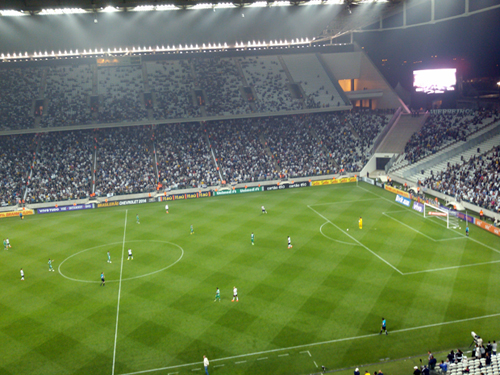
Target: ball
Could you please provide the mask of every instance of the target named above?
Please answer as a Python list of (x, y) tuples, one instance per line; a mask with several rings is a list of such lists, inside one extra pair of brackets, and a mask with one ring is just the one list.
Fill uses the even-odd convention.
[(461, 229), (461, 227), (458, 228)]
[(349, 231), (349, 229), (346, 230)]

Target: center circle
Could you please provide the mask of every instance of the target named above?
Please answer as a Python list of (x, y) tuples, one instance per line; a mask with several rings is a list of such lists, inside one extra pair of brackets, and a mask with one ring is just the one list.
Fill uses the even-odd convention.
[[(132, 275), (128, 277), (121, 277), (122, 281), (132, 280), (152, 275), (163, 271), (177, 264), (182, 258), (184, 254), (184, 250), (178, 245), (174, 243), (166, 241), (148, 240), (132, 240), (130, 241), (109, 243), (85, 249), (71, 255), (62, 261), (57, 268), (60, 275), (69, 280), (87, 283), (100, 283), (100, 275), (103, 271), (106, 277), (110, 274), (116, 277), (105, 281), (107, 282), (118, 282), (121, 280), (115, 276), (124, 271), (130, 272), (137, 268), (142, 269), (144, 273), (139, 275)], [(134, 257), (129, 263), (139, 266), (134, 268), (128, 266), (121, 269), (121, 262), (122, 246), (127, 245), (123, 250), (123, 263), (127, 262), (128, 254), (128, 245), (134, 243), (149, 243), (148, 247), (137, 248), (131, 246)], [(107, 251), (111, 252), (111, 263), (107, 263)], [(151, 271), (158, 264), (166, 265), (162, 268)], [(92, 274), (92, 281), (81, 275)], [(100, 250), (100, 254), (95, 254), (93, 250)], [(66, 274), (61, 271), (64, 267)], [(68, 268), (70, 271), (68, 275)], [(95, 266), (97, 264), (99, 268)]]

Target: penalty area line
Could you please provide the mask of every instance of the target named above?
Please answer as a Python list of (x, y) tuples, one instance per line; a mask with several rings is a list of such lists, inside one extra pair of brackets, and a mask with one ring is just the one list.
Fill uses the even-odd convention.
[[(375, 337), (379, 336), (379, 333), (373, 333), (364, 335), (349, 337), (314, 343), (306, 344), (284, 348), (272, 349), (270, 350), (257, 352), (216, 359), (212, 359), (211, 362), (227, 361), (238, 358), (242, 358), (276, 352), (299, 349), (335, 343), (358, 340), (359, 339)], [(462, 323), (472, 321), (490, 318), (499, 317), (500, 313), (496, 313), (487, 315), (450, 321), (400, 329), (390, 331), (391, 334), (401, 333), (449, 325)], [(152, 369), (120, 374), (123, 375), (134, 375), (162, 371), (170, 369), (174, 369), (202, 364), (204, 362), (196, 362), (194, 363), (184, 364)]]
[(404, 273), (390, 263), (380, 256), (356, 239), (350, 235), (328, 219), (313, 208), (312, 207), (308, 205), (307, 207), (314, 212), (319, 216), (329, 223), (335, 227), (344, 234), (350, 238), (373, 255), (386, 264), (401, 275)]

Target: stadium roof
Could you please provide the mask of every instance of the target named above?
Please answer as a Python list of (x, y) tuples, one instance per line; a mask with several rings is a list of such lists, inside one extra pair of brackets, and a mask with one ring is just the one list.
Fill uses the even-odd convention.
[(237, 0), (233, 1), (221, 0), (171, 0), (167, 1), (159, 0), (4, 0), (0, 2), (0, 10), (9, 10), (26, 12), (30, 14), (37, 14), (44, 9), (63, 9), (72, 10), (75, 14), (77, 10), (86, 11), (101, 11), (105, 9), (114, 8), (118, 10), (128, 11), (139, 10), (165, 10), (172, 6), (183, 9), (188, 9), (196, 6), (205, 5), (211, 6), (218, 5), (224, 5), (231, 7), (251, 6), (257, 4), (261, 6), (284, 5), (324, 4), (355, 5), (361, 3), (372, 3), (376, 2), (383, 3), (396, 4), (404, 0), (292, 0), (288, 1), (260, 0)]

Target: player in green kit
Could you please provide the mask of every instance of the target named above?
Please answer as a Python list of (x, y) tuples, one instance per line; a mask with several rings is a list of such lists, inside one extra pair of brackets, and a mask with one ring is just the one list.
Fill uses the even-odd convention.
[(50, 271), (54, 272), (54, 270), (52, 266), (52, 261), (49, 257), (48, 263), (49, 269), (49, 273)]
[(220, 303), (220, 291), (218, 287), (216, 289), (216, 293), (214, 302), (219, 301)]
[(190, 227), (190, 233), (191, 235), (194, 234), (194, 229), (192, 224)]
[(111, 261), (110, 253), (108, 250), (107, 254), (108, 258), (107, 262), (109, 263), (113, 263)]
[(139, 224), (140, 224), (139, 217), (138, 213), (136, 216), (136, 223)]
[(251, 238), (251, 244), (254, 245), (254, 235), (252, 231)]

